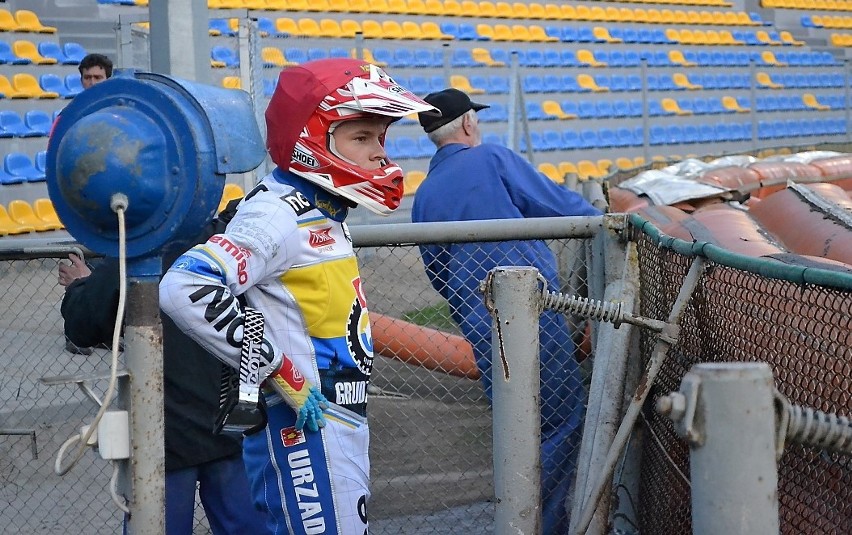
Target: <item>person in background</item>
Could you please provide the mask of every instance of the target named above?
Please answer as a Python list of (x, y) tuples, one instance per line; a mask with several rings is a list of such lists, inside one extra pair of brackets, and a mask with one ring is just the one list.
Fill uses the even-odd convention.
[(111, 60), (104, 55), (95, 53), (90, 53), (83, 58), (78, 67), (81, 78), (81, 83), (84, 89), (88, 89), (93, 86), (108, 79), (112, 76), (113, 68), (113, 64)]
[[(431, 160), (426, 178), (416, 191), (412, 211), (412, 222), (436, 222), (543, 217), (600, 215), (599, 211), (576, 193), (557, 185), (536, 170), (518, 154), (501, 145), (483, 144), (476, 112), (489, 106), (471, 101), (467, 94), (455, 89), (447, 89), (428, 95), (423, 99), (441, 111), (441, 116), (421, 114), (418, 121), (438, 150)], [(575, 459), (581, 440), (585, 397), (570, 329), (563, 315), (549, 311), (543, 313), (540, 320), (542, 479), (542, 534), (559, 535), (568, 532), (567, 500), (573, 484)], [(422, 260), (432, 285), (448, 303), (451, 315), (473, 348), (486, 393), (491, 399), (491, 339), (492, 321), (478, 286), (496, 266), (535, 266), (545, 279), (550, 290), (559, 291), (557, 263), (554, 255), (542, 240), (481, 243), (451, 243), (420, 246)]]
[[(246, 472), (241, 453), (242, 448), (240, 435), (213, 434), (218, 410), (222, 365), (179, 329), (167, 317), (163, 317), (164, 408), (165, 426), (165, 517), (166, 535), (189, 535), (193, 533), (196, 498), (196, 486), (209, 524), (214, 535), (265, 533), (265, 515), (253, 506)], [(60, 268), (59, 281), (66, 288), (61, 307), (66, 338), (76, 346), (85, 347), (111, 343), (119, 297), (119, 268), (117, 258), (105, 258), (91, 270), (79, 257), (72, 255), (72, 267)], [(224, 227), (233, 210), (232, 206), (207, 226), (197, 241), (202, 241)], [(168, 267), (177, 255), (171, 252), (164, 254), (164, 265)], [(172, 244), (172, 250), (181, 251), (190, 244)]]
[(275, 535), (321, 533), (364, 535), (368, 530), (369, 473), (367, 391), (373, 360), (369, 317), (355, 255), (345, 221), (349, 209), (360, 205), (380, 215), (388, 215), (399, 206), (403, 192), (403, 170), (388, 159), (383, 146), (389, 125), (406, 115), (435, 109), (393, 81), (381, 68), (355, 59), (330, 59), (307, 62), (282, 71), (266, 112), (269, 154), (277, 167), (246, 195), (225, 232), (188, 251), (173, 264), (160, 283), (160, 307), (174, 322), (225, 364), (241, 370), (242, 355), (254, 354), (260, 363), (256, 382), (263, 381), (260, 398), (269, 423), (244, 437), (244, 456), (256, 504), (268, 511), (268, 530)]

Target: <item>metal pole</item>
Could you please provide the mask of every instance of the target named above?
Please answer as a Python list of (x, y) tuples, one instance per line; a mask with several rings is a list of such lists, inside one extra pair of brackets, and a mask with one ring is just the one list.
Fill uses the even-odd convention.
[(852, 107), (852, 98), (850, 98), (850, 84), (852, 84), (852, 75), (850, 75), (850, 65), (852, 65), (849, 58), (844, 58), (844, 63), (845, 97), (845, 113), (846, 135), (846, 139), (849, 140), (852, 135), (852, 123), (850, 123), (850, 107)]
[(750, 95), (750, 109), (752, 146), (754, 150), (758, 150), (758, 128), (756, 92), (756, 83), (755, 79), (756, 73), (756, 66), (755, 61), (752, 57), (749, 62), (750, 86), (749, 85)]
[(209, 13), (206, 0), (173, 0), (151, 2), (149, 8), (151, 28), (151, 71), (171, 75), (184, 79), (201, 83), (209, 83), (212, 76), (210, 66), (210, 41), (208, 33)]
[(157, 535), (165, 533), (165, 499), (164, 420), (162, 330), (159, 314), (157, 276), (128, 280), (127, 314), (125, 332), (125, 359), (130, 378), (129, 406), (130, 414), (131, 456), (130, 461), (121, 461), (126, 496), (131, 513), (127, 520), (127, 535)]
[(517, 108), (518, 102), (518, 94), (520, 90), (520, 86), (518, 53), (514, 49), (510, 53), (510, 69), (509, 78), (510, 82), (509, 87), (508, 109), (507, 146), (517, 152), (519, 148), (516, 129), (517, 128), (518, 112)]
[(772, 372), (767, 363), (700, 363), (684, 376), (680, 391), (658, 401), (658, 410), (675, 420), (677, 430), (690, 444), (690, 469), (693, 533), (697, 535), (724, 534), (773, 535), (779, 534), (775, 419)]
[(643, 152), (643, 155), (646, 163), (651, 162), (650, 149), (649, 120), (648, 91), (648, 61), (647, 57), (643, 56), (640, 62), (641, 81), (642, 85), (641, 91), (642, 109)]
[(525, 267), (497, 267), (488, 275), (492, 288), (486, 288), (486, 300), (493, 299), (492, 313), (494, 317), (492, 361), (493, 393), (493, 458), (496, 505), (494, 534), (499, 535), (537, 535), (541, 528), (540, 409), (538, 403), (540, 387), (540, 370), (538, 354), (539, 338), (540, 293), (537, 269)]

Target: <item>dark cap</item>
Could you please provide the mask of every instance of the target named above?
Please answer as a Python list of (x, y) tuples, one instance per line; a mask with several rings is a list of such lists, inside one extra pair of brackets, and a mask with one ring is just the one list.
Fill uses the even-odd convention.
[(423, 100), (434, 106), (441, 111), (441, 116), (436, 116), (429, 114), (419, 113), (419, 121), (421, 125), (427, 133), (431, 132), (461, 116), (469, 110), (473, 110), (478, 111), (489, 107), (488, 105), (472, 102), (467, 94), (457, 89), (450, 88), (437, 92), (428, 94)]

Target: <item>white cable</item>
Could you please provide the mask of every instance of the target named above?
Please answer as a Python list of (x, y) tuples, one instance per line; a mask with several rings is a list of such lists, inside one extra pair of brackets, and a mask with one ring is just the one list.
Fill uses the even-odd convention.
[(113, 470), (109, 485), (110, 493), (113, 502), (126, 514), (130, 514), (130, 510), (127, 506), (124, 498), (117, 494), (117, 482), (119, 471), (119, 465), (117, 461), (112, 461), (113, 466)]
[[(84, 456), (90, 437), (96, 432), (98, 424), (109, 406), (114, 396), (116, 388), (120, 332), (123, 321), (126, 298), (126, 235), (124, 213), (128, 205), (127, 197), (121, 194), (117, 194), (112, 197), (111, 208), (117, 213), (119, 232), (119, 265), (120, 277), (119, 300), (112, 344), (112, 356), (110, 372), (110, 381), (98, 412), (88, 430), (82, 438), (78, 435), (72, 438), (80, 439), (80, 446), (74, 458), (65, 469), (61, 467), (61, 461), (64, 454), (64, 449), (60, 447), (54, 467), (55, 474), (63, 476)], [(68, 439), (63, 445), (64, 448), (72, 439)]]
[(61, 460), (64, 455), (66, 449), (72, 445), (76, 441), (81, 439), (81, 434), (75, 434), (66, 440), (60, 447), (58, 451), (56, 459), (54, 465), (54, 469), (56, 473), (61, 475), (60, 470)]

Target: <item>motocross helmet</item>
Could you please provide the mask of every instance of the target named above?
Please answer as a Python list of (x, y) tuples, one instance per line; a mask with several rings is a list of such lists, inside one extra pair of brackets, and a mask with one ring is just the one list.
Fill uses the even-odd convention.
[(403, 193), (403, 173), (400, 167), (386, 158), (379, 169), (366, 169), (345, 158), (335, 148), (331, 132), (342, 122), (379, 115), (396, 120), (413, 113), (430, 112), (440, 115), (438, 110), (392, 80), (381, 68), (360, 60), (337, 58), (309, 62), (283, 70), (265, 114), (267, 126), (267, 147), (273, 161), (276, 165), (380, 215), (388, 215), (399, 206)]

